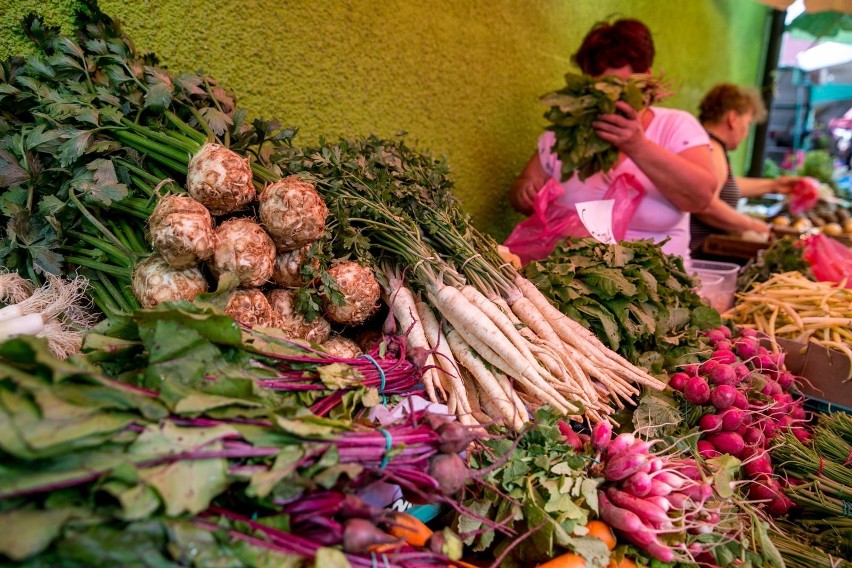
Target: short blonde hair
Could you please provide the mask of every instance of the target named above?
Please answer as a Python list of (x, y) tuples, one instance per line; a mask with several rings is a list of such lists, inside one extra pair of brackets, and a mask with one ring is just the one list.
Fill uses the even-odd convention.
[(766, 120), (767, 112), (764, 104), (757, 89), (753, 87), (742, 87), (729, 83), (723, 83), (715, 86), (705, 95), (699, 106), (699, 121), (704, 124), (715, 124), (721, 122), (727, 113), (732, 110), (741, 115), (751, 111), (754, 116), (754, 122), (758, 123)]

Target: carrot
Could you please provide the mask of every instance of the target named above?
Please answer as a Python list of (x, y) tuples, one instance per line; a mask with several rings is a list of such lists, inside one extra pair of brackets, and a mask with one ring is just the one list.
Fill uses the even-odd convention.
[(613, 550), (617, 543), (616, 538), (611, 528), (605, 523), (599, 520), (591, 520), (586, 523), (585, 528), (588, 529), (588, 536), (597, 538), (603, 541), (609, 550)]
[(427, 541), (433, 532), (427, 525), (412, 515), (402, 512), (394, 512), (389, 515), (389, 519), (386, 530), (390, 535), (403, 540), (412, 546), (421, 547), (425, 546)]
[(581, 556), (572, 552), (568, 552), (552, 559), (542, 564), (538, 565), (538, 568), (586, 568), (586, 560)]

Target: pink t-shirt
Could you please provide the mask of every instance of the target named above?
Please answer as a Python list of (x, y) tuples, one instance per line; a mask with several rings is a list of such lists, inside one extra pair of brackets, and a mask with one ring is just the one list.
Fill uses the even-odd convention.
[[(645, 190), (645, 196), (630, 222), (625, 239), (630, 240), (652, 238), (656, 243), (670, 236), (670, 240), (663, 248), (664, 252), (689, 258), (690, 223), (689, 214), (678, 209), (664, 196), (657, 189), (632, 160), (626, 159), (608, 172), (596, 174), (581, 182), (576, 174), (562, 185), (566, 190), (559, 203), (570, 208), (579, 202), (601, 199), (613, 179), (623, 173), (631, 173)], [(652, 106), (654, 115), (644, 134), (647, 139), (675, 153), (679, 153), (690, 148), (703, 145), (709, 146), (709, 137), (697, 119), (685, 111)], [(555, 134), (547, 130), (538, 140), (538, 153), (545, 172), (558, 181), (561, 176), (561, 162), (551, 150), (555, 142)]]

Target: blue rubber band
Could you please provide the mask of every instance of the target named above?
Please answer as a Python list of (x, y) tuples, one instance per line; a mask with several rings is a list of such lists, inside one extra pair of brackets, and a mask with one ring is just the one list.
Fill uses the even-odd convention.
[(392, 437), (390, 433), (386, 430), (382, 428), (378, 428), (378, 431), (384, 435), (386, 443), (385, 452), (379, 467), (383, 469), (387, 466), (389, 459), (388, 453), (392, 448)]
[(378, 568), (377, 557), (376, 559), (376, 554), (375, 552), (371, 552), (371, 568)]
[(384, 372), (382, 368), (379, 364), (373, 357), (368, 354), (362, 354), (357, 357), (361, 358), (365, 358), (373, 364), (379, 372), (381, 381), (379, 389), (379, 394), (384, 394), (386, 383), (386, 377)]
[(385, 568), (391, 568), (387, 557), (385, 554), (382, 554), (382, 558), (383, 562)]

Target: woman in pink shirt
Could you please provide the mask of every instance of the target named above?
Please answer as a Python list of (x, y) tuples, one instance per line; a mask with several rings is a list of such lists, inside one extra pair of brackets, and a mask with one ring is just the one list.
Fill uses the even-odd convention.
[[(597, 135), (619, 149), (619, 160), (609, 172), (595, 174), (580, 182), (577, 174), (562, 184), (566, 190), (559, 204), (572, 206), (578, 202), (601, 199), (614, 178), (625, 173), (631, 173), (645, 190), (645, 195), (629, 224), (626, 236), (628, 240), (651, 238), (657, 241), (670, 238), (663, 251), (689, 258), (689, 212), (703, 210), (713, 197), (716, 183), (708, 136), (698, 121), (688, 112), (652, 106), (637, 111), (624, 101), (616, 103), (618, 113), (600, 115), (594, 125)], [(655, 52), (650, 32), (644, 24), (636, 20), (622, 19), (612, 23), (600, 22), (588, 33), (573, 60), (585, 74), (592, 76), (615, 75), (624, 78), (636, 73), (649, 73)], [(509, 199), (514, 208), (526, 214), (531, 213), (538, 191), (551, 177), (559, 182), (561, 164), (553, 152), (554, 134), (548, 130), (539, 138), (538, 148), (510, 189)]]

